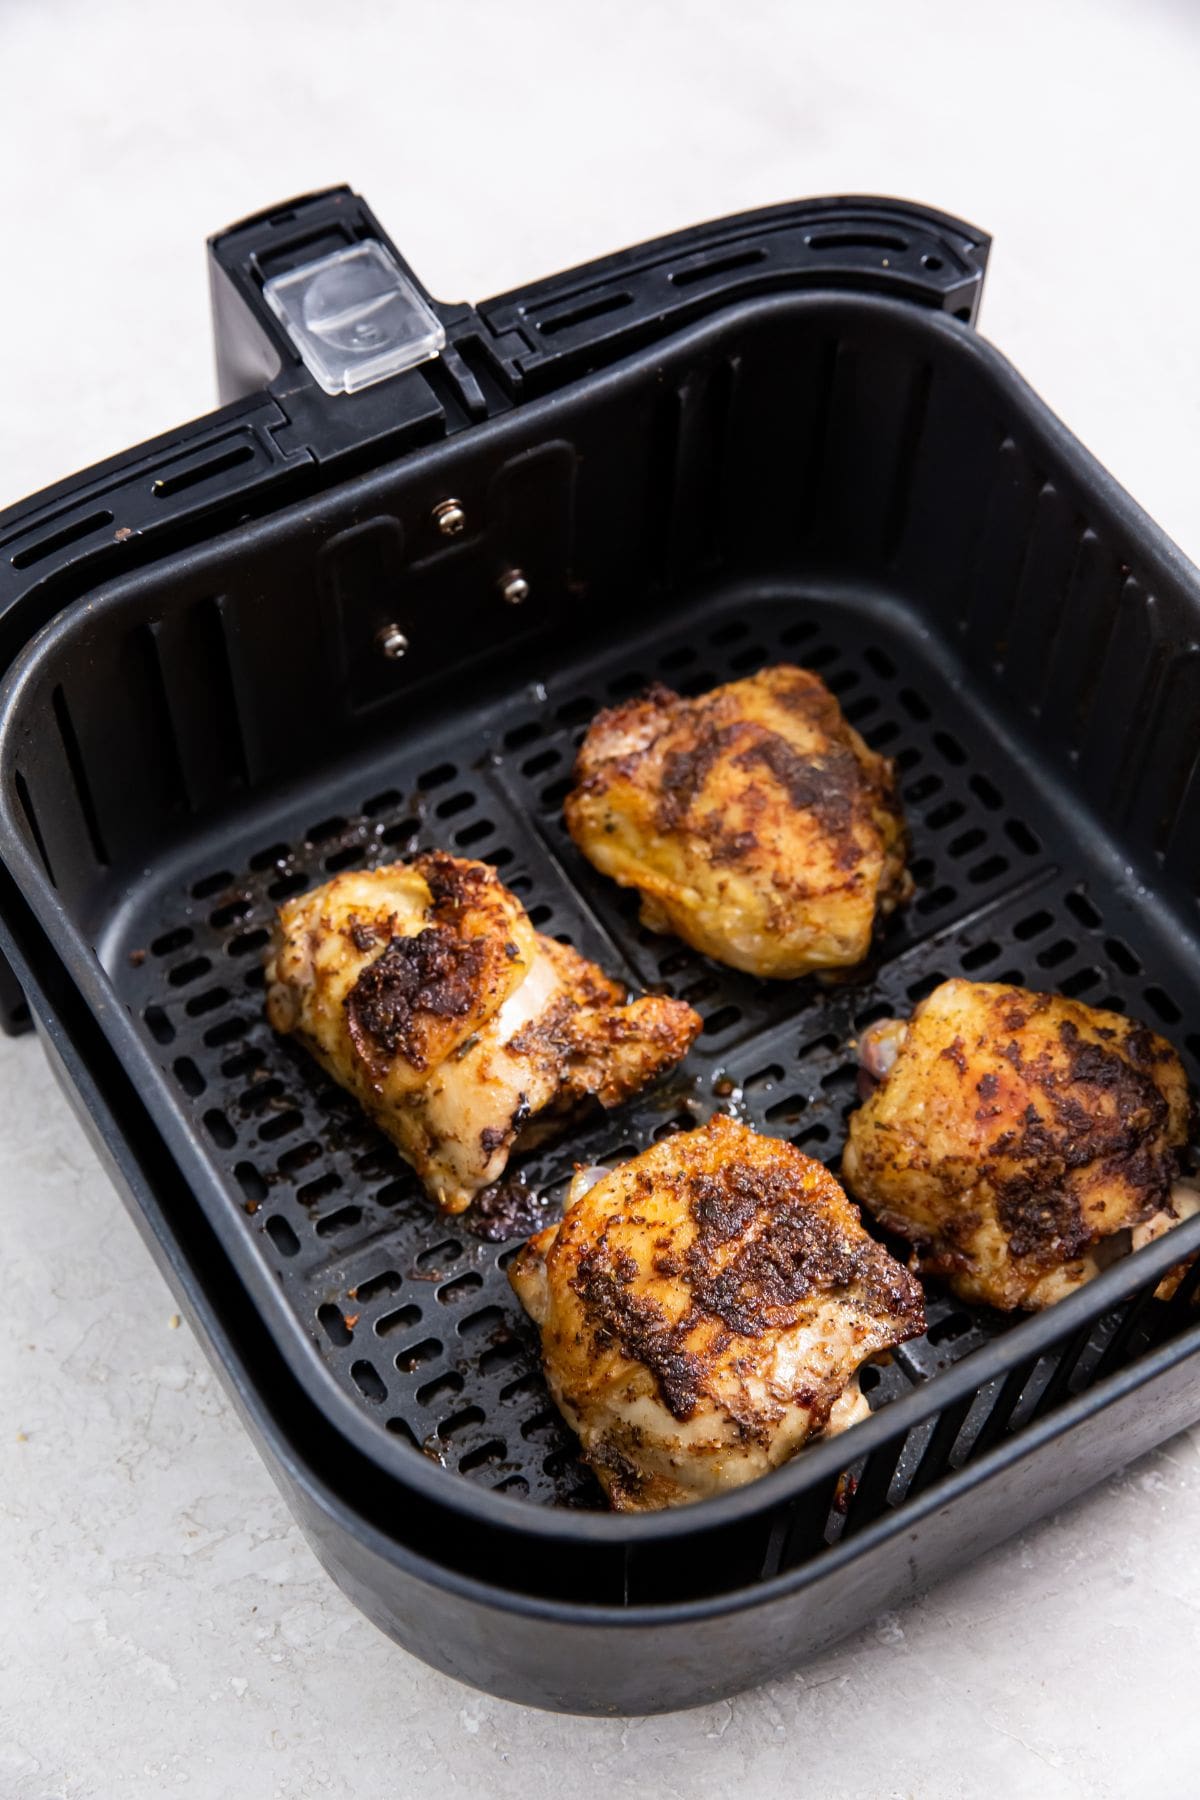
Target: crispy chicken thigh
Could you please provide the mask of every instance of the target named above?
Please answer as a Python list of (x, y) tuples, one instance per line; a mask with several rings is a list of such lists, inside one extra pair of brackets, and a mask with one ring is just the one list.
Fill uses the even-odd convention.
[(355, 1096), (408, 1160), (440, 1207), (455, 1213), (502, 1174), (511, 1154), (544, 1136), (590, 1095), (606, 1107), (617, 1106), (683, 1057), (700, 1028), (700, 1017), (682, 1002), (649, 995), (626, 1004), (623, 990), (583, 955), (535, 932), (520, 903), (487, 865), (432, 852), (408, 864), (342, 874), (281, 907), (267, 969), (267, 1017), (277, 1031), (295, 1033), (322, 1066)]
[(864, 1360), (924, 1330), (923, 1298), (918, 1284), (863, 1229), (856, 1209), (823, 1165), (722, 1115), (703, 1128), (667, 1138), (617, 1169), (579, 1172), (562, 1222), (533, 1237), (510, 1266), (510, 1280), (541, 1332), (544, 1365), (552, 1394), (617, 1510), (649, 1510), (698, 1500), (755, 1478), (782, 1464), (812, 1436), (840, 1431), (868, 1411), (856, 1375)]
[(642, 922), (653, 931), (673, 932), (700, 951), (738, 969), (769, 977), (792, 978), (814, 969), (855, 964), (866, 955), (876, 919), (906, 897), (905, 833), (889, 761), (871, 751), (844, 719), (837, 701), (815, 673), (780, 665), (688, 700), (661, 686), (595, 717), (581, 746), (564, 813), (571, 836), (599, 871), (642, 893)]
[(888, 1228), (913, 1243), (912, 1267), (944, 1278), (957, 1294), (1004, 1309), (1045, 1307), (1091, 1278), (1115, 1256), (1141, 1245), (1196, 1209), (1198, 1196), (1175, 1180), (1192, 1117), (1182, 1063), (1168, 1043), (1142, 1025), (1063, 997), (957, 979), (945, 982), (917, 1006), (908, 1024), (889, 1020), (871, 1028), (859, 1053), (879, 1084), (851, 1118), (841, 1173), (848, 1188)]

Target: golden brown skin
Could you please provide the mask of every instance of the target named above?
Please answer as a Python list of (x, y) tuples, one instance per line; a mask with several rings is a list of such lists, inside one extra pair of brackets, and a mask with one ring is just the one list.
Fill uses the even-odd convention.
[(868, 1044), (865, 1062), (878, 1073), (892, 1056), (890, 1071), (850, 1121), (841, 1174), (849, 1190), (889, 1229), (913, 1243), (913, 1268), (944, 1278), (958, 1295), (1003, 1309), (1046, 1307), (1092, 1277), (1115, 1256), (1148, 1240), (1192, 1209), (1175, 1180), (1192, 1119), (1183, 1065), (1170, 1045), (1143, 1025), (1060, 996), (956, 979), (944, 983), (916, 1007), (906, 1030), (886, 1021), (882, 1065)]
[(904, 867), (905, 833), (890, 762), (872, 751), (844, 719), (837, 701), (815, 673), (782, 664), (688, 700), (661, 686), (594, 719), (580, 749), (564, 817), (573, 839), (599, 871), (642, 893), (642, 921), (651, 930), (672, 932), (714, 959), (760, 976), (791, 978), (819, 968), (854, 965), (868, 952), (876, 917), (890, 911), (911, 889)]
[(502, 1175), (512, 1152), (536, 1141), (591, 1095), (606, 1107), (617, 1106), (683, 1057), (702, 1025), (698, 1014), (681, 1002), (649, 995), (626, 1004), (622, 988), (576, 951), (536, 933), (520, 903), (487, 865), (434, 852), (400, 865), (343, 874), (282, 906), (266, 967), (268, 1019), (277, 1031), (295, 1033), (320, 1064), (357, 1098), (417, 1172), (433, 1199), (448, 1212), (457, 1212)]
[(580, 1171), (563, 1221), (532, 1238), (509, 1267), (510, 1280), (539, 1327), (549, 1388), (616, 1509), (639, 1511), (685, 1504), (747, 1482), (782, 1464), (811, 1437), (843, 1429), (868, 1411), (856, 1378), (863, 1361), (925, 1330), (919, 1285), (862, 1229), (858, 1212), (823, 1165), (722, 1115), (703, 1128), (669, 1137), (614, 1171)]

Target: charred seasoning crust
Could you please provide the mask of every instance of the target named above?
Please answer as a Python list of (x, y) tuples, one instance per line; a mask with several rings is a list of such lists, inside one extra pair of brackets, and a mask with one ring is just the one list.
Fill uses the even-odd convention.
[(591, 1322), (598, 1347), (616, 1345), (624, 1356), (645, 1366), (654, 1377), (665, 1404), (677, 1419), (686, 1419), (694, 1411), (706, 1373), (703, 1360), (683, 1347), (685, 1337), (697, 1320), (690, 1313), (673, 1326), (658, 1303), (631, 1290), (638, 1274), (636, 1261), (625, 1252), (612, 1253), (605, 1236), (582, 1253), (571, 1284)]
[[(344, 1000), (349, 1034), (356, 1051), (368, 1061), (400, 1055), (418, 1072), (427, 1066), (419, 1023), (422, 1015), (443, 1018), (466, 1018), (479, 1003), (481, 985), (493, 953), (485, 937), (464, 935), (461, 929), (466, 911), (482, 902), (486, 891), (501, 888), (497, 877), (485, 866), (460, 860), (438, 851), (415, 858), (412, 866), (424, 879), (431, 893), (430, 924), (413, 936), (392, 937), (379, 956), (362, 971)], [(371, 947), (375, 935), (360, 943), (357, 920), (351, 927), (360, 951)]]
[[(696, 715), (695, 740), (689, 748), (666, 751), (663, 760), (660, 795), (656, 806), (655, 821), (660, 831), (671, 832), (686, 822), (691, 807), (702, 791), (712, 769), (741, 733), (742, 727), (736, 723), (720, 727), (704, 719), (697, 705), (690, 708)], [(687, 706), (667, 690), (659, 690), (654, 697), (665, 704), (668, 699), (676, 708)]]
[(433, 851), (414, 858), (412, 866), (422, 875), (430, 891), (432, 916), (439, 924), (458, 925), (466, 909), (478, 903), (485, 890), (504, 891), (498, 877), (490, 867), (454, 857), (442, 851)]
[[(872, 1311), (918, 1319), (917, 1332), (923, 1329), (923, 1302), (919, 1288), (887, 1252), (864, 1232), (851, 1235), (822, 1207), (819, 1195), (805, 1189), (790, 1170), (749, 1168), (734, 1161), (714, 1175), (695, 1175), (690, 1182), (690, 1209), (699, 1229), (686, 1258), (693, 1303), (740, 1335), (757, 1336), (772, 1326), (792, 1322), (795, 1308), (812, 1293), (854, 1288)], [(755, 1218), (766, 1221), (718, 1271), (714, 1269), (716, 1251), (742, 1235)]]
[(356, 915), (350, 915), (347, 925), (347, 934), (353, 946), (360, 954), (364, 954), (378, 943), (380, 934), (379, 929), (373, 922), (361, 922)]
[[(684, 746), (663, 751), (654, 816), (655, 828), (664, 834), (687, 830), (706, 840), (712, 862), (737, 865), (759, 846), (754, 816), (769, 805), (768, 793), (753, 780), (760, 768), (796, 811), (809, 814), (827, 837), (837, 866), (851, 870), (861, 859), (864, 843), (883, 835), (877, 809), (892, 816), (898, 832), (903, 830), (891, 766), (885, 759), (857, 750), (835, 697), (809, 671), (776, 669), (770, 699), (820, 732), (826, 741), (806, 755), (781, 733), (740, 713), (736, 696), (725, 689), (688, 700), (657, 682), (636, 700), (597, 715), (576, 761), (577, 794), (601, 794), (613, 780), (637, 780), (640, 767), (666, 739), (682, 735)], [(725, 759), (748, 778), (739, 800), (750, 816), (745, 830), (726, 831), (720, 812), (697, 816), (693, 810), (715, 767)], [(590, 745), (650, 710), (659, 713), (658, 727), (642, 746), (594, 763)], [(903, 880), (898, 870), (890, 886), (899, 889)]]
[[(928, 1045), (922, 1054), (951, 1063), (970, 1100), (966, 1116), (985, 1132), (991, 1121), (1007, 1114), (1008, 1126), (983, 1142), (973, 1157), (982, 1190), (989, 1189), (1010, 1256), (1038, 1269), (1051, 1269), (1076, 1259), (1110, 1229), (1088, 1217), (1085, 1206), (1092, 1181), (1115, 1184), (1129, 1196), (1123, 1224), (1134, 1224), (1166, 1206), (1187, 1131), (1172, 1130), (1170, 1104), (1161, 1084), (1172, 1071), (1183, 1080), (1172, 1046), (1145, 1027), (1115, 1020), (1110, 1024), (1061, 997), (1009, 989), (991, 995), (968, 1050), (961, 1035), (940, 1050)], [(913, 1242), (918, 1263), (924, 1273), (954, 1276), (977, 1268), (969, 1244), (983, 1217), (960, 1206), (947, 1209), (931, 1236), (895, 1208), (874, 1206), (881, 1223)], [(1015, 1076), (1029, 1099), (1014, 1125), (1004, 1096)], [(1045, 1020), (1055, 1035), (1033, 1039), (1028, 1027), (1036, 1020)], [(978, 1054), (998, 1058), (1001, 1070), (979, 1071)], [(959, 1190), (952, 1180), (945, 1189), (948, 1203)], [(900, 1059), (913, 1054), (911, 1033)], [(916, 1020), (932, 1002), (932, 996), (913, 1013)], [(930, 1168), (930, 1180), (949, 1180)]]
[(427, 1065), (421, 1046), (420, 1015), (454, 1018), (466, 1017), (477, 1004), (479, 983), (487, 952), (483, 940), (463, 938), (447, 927), (430, 926), (413, 936), (393, 938), (376, 960), (363, 969), (345, 1001), (349, 1033), (355, 1049), (367, 1060), (382, 1052), (388, 1056), (401, 1055), (414, 1069), (423, 1070)]
[(1045, 1115), (1031, 1102), (1019, 1127), (998, 1137), (990, 1151), (1020, 1165), (1012, 1175), (995, 1181), (998, 1214), (1014, 1256), (1070, 1260), (1081, 1253), (1098, 1235), (1081, 1214), (1078, 1197), (1060, 1185), (1071, 1172), (1094, 1165), (1141, 1196), (1140, 1216), (1148, 1216), (1166, 1202), (1176, 1159), (1163, 1137), (1170, 1116), (1167, 1101), (1147, 1069), (1160, 1059), (1151, 1032), (1135, 1026), (1120, 1044), (1099, 1044), (1082, 1036), (1072, 1019), (1063, 1019), (1057, 1028), (1064, 1062), (1057, 1065), (1046, 1050), (1026, 1061), (1015, 1039), (1000, 1052), (1047, 1106)]
[[(601, 1346), (611, 1344), (652, 1373), (665, 1404), (678, 1420), (693, 1414), (708, 1375), (707, 1358), (686, 1347), (690, 1334), (701, 1324), (717, 1322), (725, 1348), (730, 1334), (753, 1338), (796, 1323), (803, 1302), (814, 1294), (844, 1293), (847, 1304), (893, 1320), (895, 1343), (920, 1334), (925, 1328), (922, 1290), (912, 1277), (860, 1228), (851, 1233), (828, 1211), (822, 1185), (837, 1186), (822, 1168), (816, 1186), (804, 1166), (760, 1168), (733, 1158), (715, 1173), (694, 1171), (671, 1178), (681, 1184), (697, 1232), (681, 1257), (668, 1248), (654, 1261), (657, 1274), (679, 1278), (688, 1290), (688, 1310), (673, 1324), (655, 1300), (634, 1291), (639, 1266), (627, 1252), (612, 1252), (605, 1234), (582, 1251), (571, 1283)], [(645, 1172), (638, 1177), (648, 1197), (658, 1180)], [(717, 1253), (739, 1238), (742, 1245), (724, 1261)]]
[(765, 731), (735, 757), (735, 765), (746, 771), (758, 764), (764, 767), (784, 791), (792, 808), (811, 813), (838, 845), (837, 861), (845, 867), (856, 861), (861, 851), (852, 833), (865, 791), (864, 772), (852, 749), (834, 744), (819, 754), (803, 757), (786, 739), (772, 732)]

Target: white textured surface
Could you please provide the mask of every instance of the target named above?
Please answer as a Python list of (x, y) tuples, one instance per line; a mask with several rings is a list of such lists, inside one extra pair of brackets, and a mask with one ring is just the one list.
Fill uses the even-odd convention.
[[(1200, 13), (1190, 0), (832, 5), (476, 4), (208, 4), (203, 7), (0, 3), (0, 212), (5, 230), (0, 504), (212, 405), (202, 241), (211, 228), (297, 191), (346, 178), (361, 188), (437, 294), (479, 296), (658, 231), (798, 193), (892, 190), (958, 211), (996, 233), (984, 328), (1190, 554), (1200, 556), (1196, 477), (1200, 429), (1200, 239), (1195, 230)], [(562, 1792), (859, 1796), (1182, 1796), (1196, 1791), (1191, 1691), (1200, 1675), (1200, 1436), (1185, 1436), (898, 1616), (888, 1616), (793, 1678), (731, 1703), (668, 1719), (596, 1722), (549, 1718), (471, 1694), (393, 1649), (335, 1591), (299, 1538), (134, 1233), (28, 1040), (0, 1043), (0, 1150), (4, 1275), (0, 1313), (0, 1800), (222, 1796), (556, 1795)]]

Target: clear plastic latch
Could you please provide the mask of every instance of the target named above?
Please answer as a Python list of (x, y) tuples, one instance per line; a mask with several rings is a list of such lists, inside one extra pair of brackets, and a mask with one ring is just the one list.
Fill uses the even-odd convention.
[(264, 284), (264, 298), (283, 325), (304, 363), (324, 391), (330, 394), (352, 393), (436, 357), (446, 344), (445, 329), (384, 245), (371, 239), (272, 278)]

